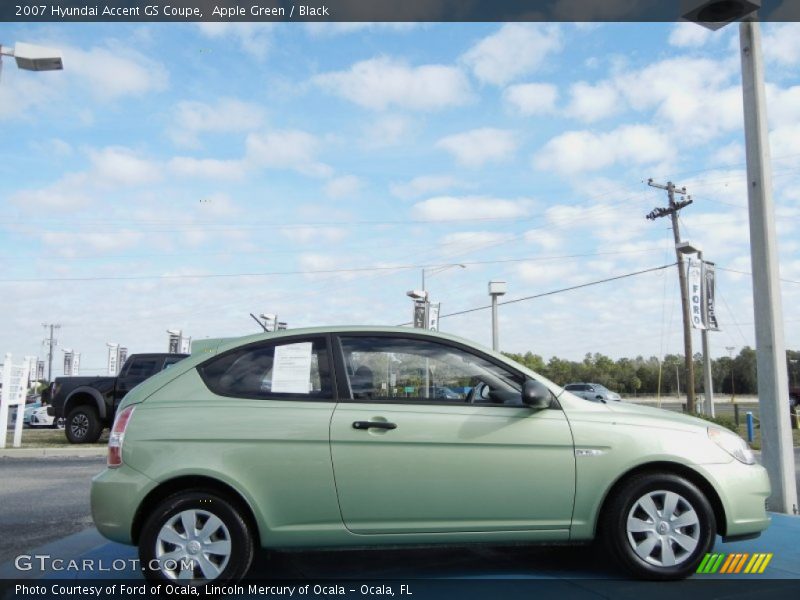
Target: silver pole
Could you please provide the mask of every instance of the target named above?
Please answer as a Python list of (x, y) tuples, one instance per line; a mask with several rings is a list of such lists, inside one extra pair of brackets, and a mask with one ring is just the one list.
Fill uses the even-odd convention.
[[(709, 349), (708, 330), (704, 328), (701, 331), (701, 341), (704, 363), (703, 367), (705, 407), (705, 412), (713, 418), (715, 417), (715, 412), (713, 392), (713, 384), (711, 364), (711, 358)], [(701, 250), (698, 253), (698, 259), (703, 266), (703, 254)], [(703, 300), (705, 304), (705, 296)], [(706, 285), (704, 280), (703, 285)]]
[(498, 329), (497, 296), (496, 294), (492, 294), (492, 347), (494, 351), (499, 351), (499, 333)]
[(789, 416), (788, 384), (784, 336), (773, 201), (760, 28), (758, 22), (748, 20), (740, 23), (740, 44), (742, 64), (743, 94), (751, 252), (757, 361), (757, 376), (762, 444), (762, 461), (769, 474), (772, 490), (768, 503), (770, 510), (788, 514), (797, 513), (797, 497), (793, 448)]

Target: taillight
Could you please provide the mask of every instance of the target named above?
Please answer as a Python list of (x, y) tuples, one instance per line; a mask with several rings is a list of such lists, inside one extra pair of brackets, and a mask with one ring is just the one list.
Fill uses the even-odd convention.
[(109, 437), (108, 450), (107, 466), (111, 468), (116, 468), (122, 465), (122, 448), (125, 431), (135, 409), (135, 404), (125, 408), (124, 410), (117, 414)]

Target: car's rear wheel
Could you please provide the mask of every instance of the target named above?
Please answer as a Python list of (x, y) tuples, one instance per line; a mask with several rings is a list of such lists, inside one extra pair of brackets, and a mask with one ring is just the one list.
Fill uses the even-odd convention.
[(198, 490), (176, 494), (169, 497), (156, 507), (145, 523), (139, 540), (139, 556), (145, 576), (154, 581), (173, 581), (190, 585), (197, 585), (216, 580), (234, 581), (242, 578), (250, 568), (254, 553), (254, 539), (249, 526), (235, 505), (216, 493)]
[(71, 411), (67, 417), (65, 434), (69, 442), (77, 444), (82, 443), (92, 443), (98, 440), (102, 432), (102, 424), (95, 408), (90, 406), (79, 406)]
[(716, 524), (713, 511), (708, 500), (700, 490), (688, 480), (674, 474), (644, 474), (631, 479), (620, 488), (605, 506), (602, 517), (602, 533), (613, 555), (627, 571), (639, 578), (664, 580), (681, 579), (695, 572), (704, 555), (712, 549), (716, 532)]

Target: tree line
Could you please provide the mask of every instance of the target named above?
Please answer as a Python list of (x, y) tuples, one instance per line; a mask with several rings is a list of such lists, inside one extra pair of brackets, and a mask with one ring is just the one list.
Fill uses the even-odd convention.
[[(656, 357), (621, 358), (616, 361), (600, 353), (587, 353), (583, 361), (574, 361), (553, 357), (546, 361), (539, 355), (528, 352), (524, 354), (504, 353), (508, 356), (560, 385), (576, 382), (591, 382), (601, 384), (614, 391), (629, 395), (654, 395), (659, 392), (663, 395), (686, 393), (687, 378), (684, 355), (668, 354), (661, 361)], [(742, 394), (753, 395), (757, 393), (756, 350), (746, 346), (734, 357), (722, 357), (712, 361), (712, 383), (714, 392), (721, 394)], [(786, 352), (790, 387), (796, 387), (800, 377), (800, 351), (791, 351)], [(698, 353), (693, 356), (695, 376), (694, 388), (696, 392), (703, 392), (703, 355)]]

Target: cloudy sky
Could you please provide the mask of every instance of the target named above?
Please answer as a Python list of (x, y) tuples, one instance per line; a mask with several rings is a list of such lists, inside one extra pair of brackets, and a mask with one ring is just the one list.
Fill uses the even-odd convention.
[[(248, 313), (276, 313), (292, 327), (331, 324), (401, 324), (412, 317), (406, 290), (420, 287), (423, 266), (428, 289), (445, 314), (488, 304), (487, 281), (506, 280), (511, 300), (674, 262), (669, 220), (647, 221), (644, 214), (666, 202), (665, 192), (646, 186), (647, 178), (685, 185), (696, 201), (681, 212), (681, 232), (718, 265), (718, 316), (723, 331), (710, 336), (713, 355), (754, 343), (737, 27), (711, 32), (690, 24), (291, 24), (4, 24), (0, 43), (28, 42), (63, 49), (64, 72), (22, 72), (7, 58), (0, 82), (0, 261), (0, 352), (44, 356), (42, 323), (60, 322), (59, 345), (82, 353), (82, 374), (103, 371), (107, 341), (121, 343), (133, 351), (165, 351), (169, 327), (195, 338), (244, 335), (258, 330)], [(587, 351), (618, 357), (683, 352), (675, 268), (501, 307), (501, 348), (580, 360)], [(770, 23), (763, 28), (787, 347), (800, 349), (800, 247), (797, 236), (800, 207), (800, 25)], [(441, 329), (490, 344), (490, 313), (486, 310), (443, 319)]]

